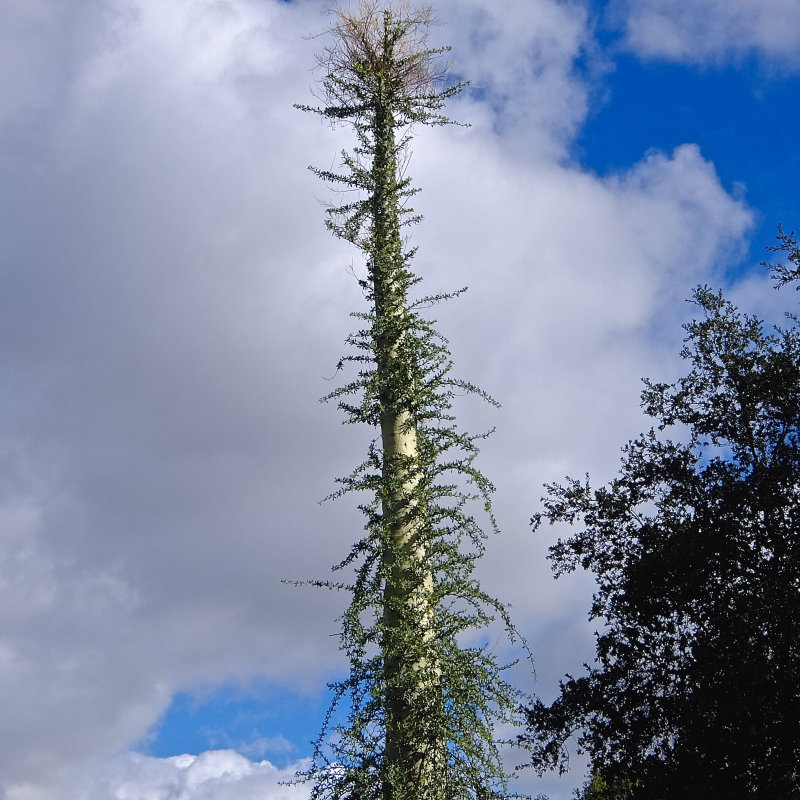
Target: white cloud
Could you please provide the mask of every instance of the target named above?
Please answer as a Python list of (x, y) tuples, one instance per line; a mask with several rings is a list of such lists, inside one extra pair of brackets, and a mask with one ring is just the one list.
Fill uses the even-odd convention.
[(574, 58), (590, 43), (585, 9), (577, 3), (558, 3), (551, 0), (506, 0), (502, 3), (488, 3), (483, 0), (447, 0), (436, 5), (447, 24), (440, 35), (454, 46), (455, 64), (459, 73), (472, 80), (474, 88), (485, 93), (485, 103), (468, 103), (452, 115), (457, 119), (470, 122), (476, 128), (493, 130), (503, 138), (504, 147), (537, 159), (560, 159), (566, 155), (566, 149), (587, 113), (587, 89), (575, 76)]
[(659, 58), (692, 63), (725, 62), (753, 55), (782, 67), (794, 70), (800, 67), (800, 5), (794, 0), (618, 0), (614, 12), (625, 20), (627, 46), (645, 58)]
[[(83, 768), (131, 745), (157, 721), (174, 692), (226, 680), (282, 681), (300, 690), (319, 687), (338, 665), (335, 617), (344, 598), (282, 585), (281, 578), (324, 576), (362, 527), (353, 503), (315, 504), (360, 458), (370, 432), (341, 427), (337, 410), (319, 405), (361, 297), (347, 269), (355, 256), (326, 235), (317, 201), (327, 192), (304, 167), (332, 165), (349, 139), (290, 107), (309, 98), (316, 42), (300, 35), (324, 27), (323, 3), (252, 0), (51, 2), (5, 4), (0, 52), (21, 78), (3, 106), (0, 241), (0, 701), (9, 738), (0, 749), (0, 782), (9, 800), (61, 798)], [(476, 126), (419, 132), (413, 167), (427, 221), (416, 233), (427, 291), (472, 286), (466, 298), (436, 310), (453, 346), (459, 373), (483, 385), (505, 404), (499, 415), (468, 404), (462, 418), (469, 429), (499, 428), (484, 450), (484, 470), (498, 485), (498, 513), (506, 535), (492, 542), (482, 571), (489, 588), (514, 604), (515, 617), (532, 638), (543, 682), (569, 667), (553, 654), (586, 650), (586, 584), (553, 585), (542, 557), (548, 534), (532, 538), (527, 527), (543, 481), (588, 468), (607, 474), (617, 462), (617, 446), (641, 427), (637, 406), (640, 375), (660, 374), (676, 351), (689, 287), (710, 277), (748, 232), (749, 211), (723, 190), (712, 166), (693, 145), (652, 155), (619, 176), (599, 177), (566, 162), (565, 154), (587, 111), (587, 89), (573, 73), (574, 55), (589, 41), (581, 8), (548, 1), (441, 3), (456, 61), (486, 93), (462, 97), (452, 112)], [(161, 761), (128, 754), (115, 760), (85, 797), (128, 797), (111, 777), (149, 775), (145, 797), (207, 797), (185, 782), (213, 757)], [(270, 781), (275, 773), (229, 754), (217, 758), (242, 768), (241, 781)], [(225, 798), (221, 774), (205, 782)]]
[(87, 779), (88, 786), (79, 787), (75, 795), (76, 800), (307, 800), (310, 791), (306, 785), (288, 785), (303, 764), (297, 764), (281, 770), (266, 761), (254, 762), (231, 750), (207, 751), (198, 756), (186, 755), (162, 759), (153, 758), (134, 753), (123, 753), (96, 770)]
[(289, 753), (293, 751), (294, 745), (287, 739), (283, 735), (271, 737), (257, 737), (242, 743), (237, 746), (237, 751), (245, 755), (252, 757), (268, 752), (275, 753)]

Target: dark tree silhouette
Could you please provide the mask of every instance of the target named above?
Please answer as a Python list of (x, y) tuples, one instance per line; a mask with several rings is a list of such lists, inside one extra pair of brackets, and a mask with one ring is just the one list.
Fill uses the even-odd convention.
[[(595, 661), (580, 677), (566, 676), (559, 697), (549, 707), (537, 701), (528, 711), (528, 733), (523, 737), (537, 769), (567, 769), (570, 740), (589, 755), (595, 779), (586, 796), (602, 798), (800, 798), (800, 321), (793, 314), (769, 331), (760, 319), (742, 314), (718, 293), (702, 287), (693, 296), (702, 316), (688, 325), (682, 357), (688, 362), (688, 373), (673, 384), (645, 382), (642, 406), (658, 425), (624, 447), (620, 475), (606, 487), (594, 491), (586, 480), (551, 486), (534, 524), (564, 522), (581, 527), (580, 532), (550, 548), (556, 576), (580, 567), (595, 572), (598, 585), (590, 615), (599, 622)], [(795, 238), (780, 231), (778, 251), (788, 254), (790, 264), (771, 267), (779, 285), (797, 279), (800, 256)]]

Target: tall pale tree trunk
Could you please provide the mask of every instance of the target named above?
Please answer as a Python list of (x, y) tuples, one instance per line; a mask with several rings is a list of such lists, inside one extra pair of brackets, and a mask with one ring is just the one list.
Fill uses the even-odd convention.
[(321, 583), (352, 592), (351, 602), (343, 617), (341, 643), (350, 660), (350, 676), (334, 684), (333, 710), (348, 702), (348, 724), (334, 725), (329, 714), (307, 776), (314, 779), (312, 800), (500, 800), (507, 795), (507, 777), (493, 735), (492, 721), (509, 722), (521, 696), (504, 680), (493, 653), (482, 647), (461, 648), (460, 634), (487, 626), (499, 615), (512, 638), (514, 633), (503, 604), (484, 594), (470, 573), (483, 547), (484, 534), (468, 507), (478, 497), (489, 511), (491, 485), (473, 464), (477, 439), (458, 430), (450, 410), (453, 392), (483, 394), (471, 384), (450, 377), (451, 362), (445, 341), (409, 298), (409, 288), (417, 282), (401, 232), (402, 223), (419, 221), (404, 204), (415, 192), (403, 174), (411, 125), (446, 125), (449, 121), (441, 112), (447, 98), (458, 93), (464, 84), (445, 86), (447, 65), (440, 60), (444, 51), (427, 47), (427, 30), (434, 21), (429, 7), (415, 8), (402, 0), (392, 3), (362, 0), (358, 13), (337, 11), (330, 46), (318, 57), (325, 71), (323, 108), (302, 107), (332, 121), (351, 124), (359, 144), (343, 157), (344, 172), (314, 170), (320, 177), (343, 190), (343, 204), (330, 208), (327, 223), (334, 234), (356, 245), (365, 256), (368, 277), (360, 282), (371, 305), (370, 313), (355, 315), (369, 324), (348, 339), (356, 352), (342, 360), (358, 364), (358, 377), (328, 396), (338, 399), (349, 420), (379, 428), (379, 447), (374, 441), (366, 460), (344, 479), (342, 491), (368, 491), (374, 499), (360, 506), (367, 517), (366, 532), (338, 568), (355, 567), (353, 583)]
[(428, 557), (421, 492), (424, 466), (420, 457), (417, 424), (410, 399), (418, 395), (418, 365), (407, 341), (408, 311), (398, 188), (399, 183), (394, 115), (382, 81), (375, 99), (372, 214), (373, 232), (369, 256), (372, 275), (376, 336), (376, 376), (380, 391), (380, 419), (384, 488), (382, 512), (388, 540), (382, 556), (384, 577), (383, 634), (382, 646), (386, 687), (386, 758), (389, 773), (402, 777), (402, 783), (388, 780), (384, 786), (384, 800), (438, 800), (441, 794), (441, 755), (447, 747), (426, 724), (433, 706), (442, 704), (434, 644), (434, 579)]

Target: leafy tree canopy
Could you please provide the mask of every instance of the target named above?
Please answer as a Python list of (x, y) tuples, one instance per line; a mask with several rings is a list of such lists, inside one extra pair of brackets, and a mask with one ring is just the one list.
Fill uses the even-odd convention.
[[(543, 509), (532, 521), (567, 522), (581, 531), (551, 547), (550, 557), (556, 577), (580, 567), (595, 573), (598, 585), (589, 616), (600, 621), (594, 662), (580, 678), (567, 675), (552, 706), (538, 701), (528, 710), (528, 731), (523, 738), (537, 770), (568, 768), (569, 740), (590, 756), (594, 780), (586, 789), (586, 797), (645, 798), (798, 798), (800, 789), (800, 318), (789, 313), (782, 325), (768, 329), (760, 319), (741, 313), (719, 293), (701, 287), (692, 296), (701, 314), (687, 326), (683, 356), (690, 369), (673, 384), (645, 381), (642, 406), (657, 426), (625, 446), (619, 476), (604, 488), (592, 489), (588, 479), (549, 486)], [(789, 265), (771, 267), (778, 285), (799, 279), (800, 249), (793, 235), (780, 231), (778, 251), (788, 254)]]

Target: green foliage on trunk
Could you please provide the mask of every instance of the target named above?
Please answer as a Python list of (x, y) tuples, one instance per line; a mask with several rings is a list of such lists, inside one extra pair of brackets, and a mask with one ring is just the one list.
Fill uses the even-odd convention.
[[(314, 800), (451, 800), (508, 796), (507, 775), (499, 756), (494, 731), (496, 722), (511, 723), (521, 697), (503, 678), (503, 669), (488, 646), (467, 644), (480, 639), (476, 633), (498, 619), (513, 639), (516, 635), (503, 605), (484, 593), (473, 576), (474, 563), (483, 551), (485, 535), (473, 513), (480, 509), (495, 528), (489, 497), (494, 488), (474, 464), (479, 437), (458, 430), (450, 406), (455, 394), (472, 393), (494, 402), (474, 385), (453, 377), (447, 343), (420, 311), (449, 296), (411, 298), (411, 291), (419, 280), (410, 269), (414, 252), (402, 237), (402, 227), (420, 219), (406, 203), (416, 191), (403, 173), (413, 124), (447, 125), (443, 103), (463, 85), (445, 86), (444, 50), (429, 49), (426, 39), (432, 12), (403, 5), (381, 10), (376, 3), (364, 2), (357, 15), (339, 10), (329, 34), (331, 45), (318, 57), (325, 72), (321, 108), (299, 107), (353, 128), (358, 142), (353, 151), (342, 153), (342, 172), (314, 170), (319, 177), (342, 190), (347, 202), (328, 209), (327, 225), (335, 235), (355, 245), (365, 257), (366, 276), (360, 281), (369, 309), (354, 315), (361, 327), (347, 339), (352, 349), (338, 367), (356, 367), (355, 377), (325, 398), (336, 400), (350, 423), (363, 423), (378, 431), (362, 464), (342, 479), (332, 498), (351, 492), (364, 493), (365, 531), (336, 569), (353, 578), (319, 584), (349, 591), (352, 600), (342, 620), (341, 645), (350, 662), (349, 677), (333, 685), (333, 703), (306, 779), (312, 780)], [(348, 713), (345, 723), (333, 723), (337, 710)]]
[[(550, 549), (556, 575), (582, 567), (595, 573), (598, 585), (590, 615), (600, 621), (595, 661), (582, 676), (565, 678), (558, 698), (549, 707), (538, 701), (529, 711), (526, 741), (538, 769), (566, 768), (570, 739), (589, 754), (597, 780), (586, 796), (656, 800), (800, 798), (800, 374), (800, 317), (789, 314), (779, 327), (767, 328), (760, 319), (741, 313), (719, 294), (702, 287), (693, 296), (702, 316), (689, 324), (682, 356), (688, 363), (687, 373), (673, 384), (646, 381), (642, 404), (657, 426), (625, 446), (620, 475), (604, 488), (592, 490), (587, 480), (551, 486), (542, 511), (534, 520), (578, 524), (582, 530)], [(780, 232), (777, 250), (787, 254), (788, 262), (771, 268), (778, 285), (799, 279), (800, 248), (792, 235)]]
[(600, 773), (594, 775), (584, 786), (581, 792), (575, 794), (576, 800), (632, 800), (636, 786), (636, 782), (624, 777), (618, 777), (606, 780)]

